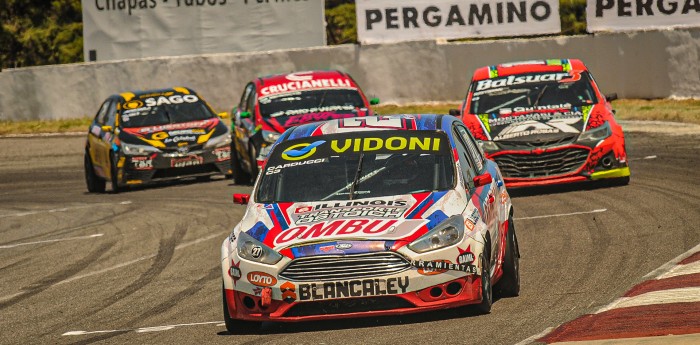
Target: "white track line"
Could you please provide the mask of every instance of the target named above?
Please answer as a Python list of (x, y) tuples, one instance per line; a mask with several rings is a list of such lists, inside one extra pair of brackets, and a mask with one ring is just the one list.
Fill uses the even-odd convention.
[(101, 234), (96, 234), (85, 236), (72, 237), (68, 238), (64, 238), (48, 240), (29, 242), (21, 243), (6, 245), (0, 245), (0, 249), (4, 249), (13, 248), (21, 246), (31, 245), (35, 244), (50, 243), (77, 240), (87, 239), (99, 237), (105, 235), (100, 233)]
[(649, 160), (659, 158), (655, 155), (649, 155), (651, 156), (646, 156), (642, 158), (631, 158), (627, 160), (629, 161), (645, 160)]
[(523, 340), (515, 344), (516, 345), (527, 345), (533, 343), (535, 340), (540, 338), (544, 336), (550, 332), (553, 328), (554, 327), (550, 327), (548, 328), (547, 328), (543, 331), (537, 334)]
[(88, 208), (100, 206), (126, 205), (131, 203), (131, 201), (125, 201), (117, 203), (104, 203), (85, 205), (69, 207), (60, 208), (45, 210), (28, 211), (10, 214), (6, 214), (0, 215), (0, 218), (13, 217), (20, 217), (44, 213), (51, 213), (71, 211), (72, 210)]
[(62, 336), (74, 336), (95, 334), (114, 333), (121, 332), (119, 333), (130, 332), (143, 333), (164, 331), (173, 329), (177, 327), (181, 327), (202, 325), (206, 325), (215, 324), (219, 327), (222, 321), (211, 321), (209, 322), (203, 322), (180, 324), (158, 326), (137, 328), (135, 329), (110, 330), (90, 331), (69, 331), (62, 334)]
[[(89, 277), (100, 274), (105, 273), (110, 271), (128, 266), (135, 263), (153, 258), (157, 255), (155, 254), (145, 256), (141, 257), (110, 267), (101, 270), (95, 271), (80, 275), (75, 276), (59, 282), (54, 285), (58, 285)], [(175, 250), (181, 249), (215, 238), (224, 238), (225, 234), (213, 234), (208, 236), (189, 242), (181, 244), (175, 247)]]
[(599, 309), (596, 314), (608, 311), (613, 309), (660, 304), (677, 303), (683, 303), (700, 302), (700, 287), (690, 287), (688, 288), (683, 288), (654, 291), (631, 297), (623, 297), (616, 300), (612, 303), (603, 308)]
[(607, 211), (607, 209), (595, 209), (597, 210), (588, 211), (578, 212), (559, 214), (544, 215), (540, 216), (524, 217), (517, 217), (513, 219), (515, 220), (538, 219), (543, 218), (558, 217), (576, 215), (585, 214), (598, 213)]
[(663, 274), (655, 279), (662, 279), (679, 276), (684, 275), (700, 273), (700, 260), (695, 262), (684, 265), (678, 265), (676, 266), (668, 272)]
[[(644, 280), (650, 279), (652, 277), (656, 278), (661, 276), (665, 273), (668, 272), (681, 261), (700, 251), (700, 243), (698, 245), (683, 253), (649, 273), (642, 278)], [(529, 344), (528, 341), (531, 342), (544, 336), (550, 332), (554, 327), (550, 327), (544, 331), (534, 336), (528, 338), (516, 344), (519, 345)], [(616, 304), (620, 300), (625, 298), (624, 296), (623, 298), (619, 298), (595, 312), (596, 314), (606, 309), (610, 306)]]

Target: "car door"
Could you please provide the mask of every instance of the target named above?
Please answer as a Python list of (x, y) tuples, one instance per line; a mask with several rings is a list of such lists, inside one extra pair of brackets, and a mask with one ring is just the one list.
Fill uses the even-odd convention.
[(110, 169), (109, 152), (111, 144), (106, 143), (107, 137), (111, 138), (110, 132), (106, 131), (108, 126), (108, 116), (110, 108), (114, 103), (112, 99), (107, 99), (102, 105), (98, 111), (92, 124), (88, 136), (88, 148), (92, 163), (96, 173), (104, 178), (110, 178)]
[(478, 196), (481, 217), (487, 226), (491, 241), (491, 256), (492, 264), (498, 252), (497, 247), (500, 240), (500, 234), (498, 230), (499, 223), (498, 218), (496, 196), (498, 195), (497, 186), (493, 178), (487, 183), (476, 188), (472, 180), (476, 176), (485, 174), (487, 171), (483, 157), (475, 142), (465, 127), (459, 124), (454, 127), (458, 137), (458, 142), (464, 146), (465, 154), (464, 152), (465, 160), (470, 166), (469, 173), (470, 173), (469, 188), (472, 194)]
[(249, 165), (251, 164), (249, 156), (251, 141), (251, 136), (254, 134), (255, 128), (254, 120), (255, 116), (256, 91), (254, 83), (250, 82), (245, 88), (238, 106), (234, 114), (233, 122), (235, 137), (237, 142), (236, 149), (238, 150), (239, 156), (244, 159), (244, 164)]

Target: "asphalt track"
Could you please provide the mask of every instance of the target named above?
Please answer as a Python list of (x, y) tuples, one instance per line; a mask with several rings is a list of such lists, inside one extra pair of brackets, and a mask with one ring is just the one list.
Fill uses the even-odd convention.
[(0, 138), (0, 344), (52, 343), (245, 344), (365, 344), (370, 343), (513, 344), (609, 304), (659, 266), (700, 243), (700, 177), (700, 134), (679, 136), (635, 132), (626, 134), (633, 177), (630, 185), (622, 187), (591, 185), (512, 191), (517, 230), (522, 256), (522, 296), (495, 301), (491, 314), (478, 316), (468, 308), (402, 316), (292, 324), (266, 324), (259, 334), (229, 335), (222, 325), (219, 256), (219, 245), (245, 210), (231, 203), (231, 194), (247, 192), (251, 187), (237, 187), (222, 179), (205, 182), (179, 182), (138, 189), (119, 194), (87, 194), (82, 172), (83, 137)]

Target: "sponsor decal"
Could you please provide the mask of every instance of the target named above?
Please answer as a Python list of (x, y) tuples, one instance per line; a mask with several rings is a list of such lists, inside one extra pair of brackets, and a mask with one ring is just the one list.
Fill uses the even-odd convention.
[(295, 214), (309, 212), (313, 211), (314, 208), (311, 206), (306, 206), (302, 207), (297, 207), (294, 212)]
[(199, 101), (198, 97), (194, 95), (176, 95), (178, 94), (167, 97), (165, 96), (147, 98), (143, 100), (146, 106), (149, 107), (159, 106), (165, 104), (171, 105), (174, 104), (191, 103), (195, 103)]
[(456, 260), (457, 264), (461, 265), (468, 264), (473, 262), (475, 258), (474, 254), (470, 252), (466, 252), (459, 255), (458, 256)]
[(130, 159), (134, 170), (148, 170), (153, 169), (153, 161), (152, 157), (140, 156), (131, 156)]
[(392, 118), (380, 116), (372, 116), (368, 117), (361, 117), (347, 118), (339, 121), (339, 128), (376, 128), (399, 129), (406, 129), (406, 119), (402, 118)]
[(294, 80), (280, 84), (267, 86), (260, 89), (260, 93), (262, 96), (266, 96), (279, 93), (283, 93), (306, 90), (315, 89), (346, 88), (354, 88), (350, 79), (344, 78), (334, 78), (328, 79)]
[(442, 261), (432, 261), (415, 260), (411, 261), (411, 266), (419, 269), (440, 270), (447, 270), (458, 271), (472, 274), (476, 274), (477, 270), (475, 265), (461, 264), (455, 264), (450, 262), (446, 260)]
[(231, 262), (231, 266), (228, 273), (229, 275), (233, 280), (234, 286), (235, 286), (238, 280), (242, 277), (242, 273), (239, 267), (240, 266), (240, 262), (236, 263), (236, 262), (232, 260)]
[(567, 72), (561, 72), (557, 73), (549, 73), (541, 74), (523, 75), (519, 76), (513, 75), (507, 77), (481, 80), (477, 82), (475, 91), (479, 91), (507, 86), (519, 85), (523, 84), (536, 83), (551, 81), (560, 81), (558, 82), (570, 81), (564, 79), (572, 76)]
[(501, 203), (503, 205), (505, 205), (507, 203), (508, 199), (508, 194), (506, 190), (503, 190), (500, 195)]
[(317, 147), (325, 143), (327, 141), (321, 140), (310, 143), (304, 143), (293, 145), (284, 150), (281, 155), (283, 159), (290, 161), (296, 161), (305, 159), (311, 157), (317, 151)]
[(273, 286), (277, 283), (277, 279), (271, 275), (263, 272), (253, 271), (255, 272), (248, 272), (247, 277), (248, 281), (254, 285), (262, 287), (268, 287)]
[(535, 121), (527, 121), (511, 124), (499, 133), (493, 140), (495, 141), (527, 136), (555, 133), (580, 133), (579, 130), (571, 125), (581, 121), (581, 117), (575, 117), (573, 118), (560, 118), (551, 120), (546, 123)]
[[(554, 111), (556, 112), (538, 113), (533, 113), (520, 115), (506, 116), (495, 118), (488, 118), (488, 124), (491, 126), (498, 126), (509, 125), (515, 123), (530, 121), (545, 121), (563, 118), (570, 118), (581, 119), (584, 114), (580, 111)], [(520, 107), (511, 109), (507, 108), (500, 109), (500, 114), (505, 115), (511, 114), (513, 112), (518, 112), (529, 111), (528, 109)]]
[(359, 219), (354, 220), (337, 220), (329, 222), (320, 222), (310, 226), (296, 226), (283, 231), (274, 240), (275, 246), (290, 244), (290, 242), (298, 240), (312, 240), (335, 237), (376, 236), (388, 232), (397, 222), (397, 220), (375, 219), (376, 220)]
[(341, 250), (346, 250), (351, 248), (354, 246), (350, 243), (337, 243), (335, 246), (336, 249)]
[(406, 210), (406, 207), (384, 207), (369, 206), (365, 207), (330, 209), (326, 209), (319, 211), (307, 213), (298, 216), (295, 222), (298, 224), (303, 224), (314, 223), (328, 219), (349, 218), (401, 218)]
[(283, 116), (292, 116), (284, 122), (284, 126), (288, 127), (311, 122), (317, 122), (321, 121), (351, 117), (357, 116), (355, 113), (349, 113), (341, 114), (335, 113), (340, 111), (347, 112), (355, 110), (355, 106), (327, 106), (329, 107), (324, 107), (305, 109), (297, 109), (271, 114), (270, 117)]
[(480, 218), (478, 209), (475, 208), (472, 212), (471, 214), (466, 217), (465, 218), (465, 227), (470, 231), (474, 230), (475, 225), (478, 221)]
[(282, 300), (288, 303), (292, 303), (297, 300), (296, 287), (293, 283), (289, 282), (286, 282), (280, 285), (281, 296), (282, 294)]
[(222, 161), (229, 160), (231, 156), (231, 153), (230, 146), (226, 146), (224, 147), (218, 148), (211, 152), (216, 156), (216, 161), (218, 162)]
[[(434, 267), (418, 267), (416, 272), (422, 275), (429, 276), (436, 275), (444, 273), (448, 271), (447, 269), (443, 268), (438, 269)], [(447, 264), (452, 263), (448, 260), (442, 260)]]
[(284, 169), (296, 166), (307, 165), (317, 164), (329, 161), (327, 158), (319, 158), (321, 159), (309, 160), (305, 161), (288, 163), (280, 165), (268, 167), (265, 171), (265, 175), (271, 175), (280, 173)]
[(253, 294), (256, 296), (261, 296), (261, 295), (263, 288), (261, 287), (256, 287), (251, 290), (253, 290)]
[(195, 155), (190, 155), (190, 156), (182, 158), (175, 158), (171, 159), (171, 167), (178, 168), (193, 166), (199, 165), (203, 164), (204, 160), (203, 157)]
[(318, 247), (321, 252), (327, 252), (331, 251), (335, 249), (335, 246), (333, 245), (327, 245), (325, 246)]
[(138, 100), (130, 100), (132, 101), (125, 102), (122, 106), (123, 109), (126, 110), (131, 110), (140, 108), (144, 106), (144, 104), (142, 101)]
[(193, 135), (186, 135), (182, 136), (177, 136), (166, 138), (163, 143), (171, 143), (188, 142), (192, 142), (197, 140), (197, 137)]
[(395, 136), (386, 138), (373, 137), (357, 138), (348, 138), (340, 140), (331, 140), (330, 145), (331, 150), (337, 153), (343, 153), (347, 151), (358, 153), (361, 152), (369, 152), (382, 150), (393, 151), (423, 151), (428, 152), (440, 150), (440, 146), (441, 138), (437, 137), (403, 137)]
[(323, 300), (356, 297), (364, 297), (388, 295), (393, 295), (402, 293), (406, 293), (410, 283), (408, 276), (384, 279), (378, 278), (373, 279), (353, 280), (321, 283), (299, 284), (299, 301)]

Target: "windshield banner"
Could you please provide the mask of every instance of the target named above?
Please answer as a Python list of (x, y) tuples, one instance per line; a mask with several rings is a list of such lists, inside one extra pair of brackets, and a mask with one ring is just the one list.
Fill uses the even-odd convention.
[(672, 0), (619, 1), (609, 0), (589, 0), (586, 7), (587, 15), (587, 32), (610, 31), (644, 30), (659, 29), (670, 29), (680, 27), (700, 27), (700, 3), (696, 0), (684, 0), (680, 1)]
[(289, 164), (289, 166), (302, 164), (307, 161), (313, 161), (339, 155), (367, 153), (372, 154), (385, 154), (408, 153), (442, 154), (450, 155), (450, 144), (444, 134), (434, 131), (376, 131), (376, 132), (357, 133), (359, 132), (330, 135), (319, 138), (312, 137), (280, 143), (275, 149), (270, 158), (270, 166)]
[(521, 36), (559, 33), (561, 29), (558, 0), (527, 0), (523, 1), (477, 0), (462, 1), (450, 0), (356, 0), (356, 9), (358, 38), (361, 43), (380, 43), (413, 40), (450, 39), (473, 37)]
[(164, 1), (158, 0), (82, 0), (84, 51), (85, 61), (102, 61), (151, 57), (217, 53), (245, 52), (322, 46), (326, 44), (324, 17), (324, 4), (321, 0), (287, 1), (180, 0)]

